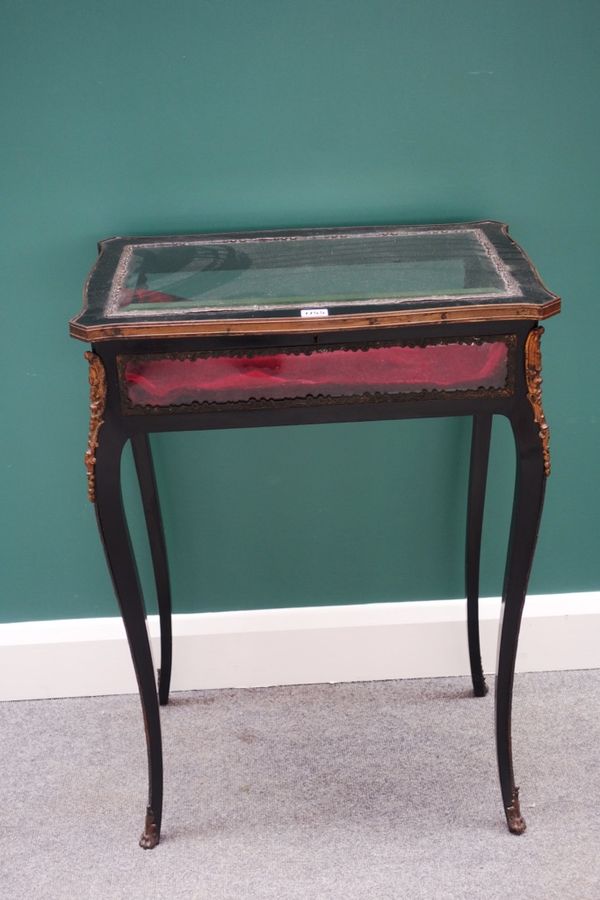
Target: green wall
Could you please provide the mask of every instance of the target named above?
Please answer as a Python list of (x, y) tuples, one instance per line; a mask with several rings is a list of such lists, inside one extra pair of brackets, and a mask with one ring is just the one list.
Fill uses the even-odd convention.
[[(2, 515), (1, 616), (6, 621), (117, 614), (89, 503), (83, 466), (88, 408), (85, 345), (67, 338), (67, 319), (79, 310), (82, 283), (95, 257), (96, 240), (109, 235), (292, 226), (435, 222), (482, 218), (504, 219), (537, 264), (548, 286), (564, 297), (564, 313), (548, 323), (544, 340), (546, 413), (552, 429), (553, 468), (531, 588), (534, 593), (599, 589), (598, 565), (600, 404), (598, 388), (598, 42), (600, 6), (595, 0), (453, 0), (364, 0), (253, 0), (128, 0), (5, 1), (0, 51), (3, 121), (1, 180), (2, 324)], [(212, 610), (461, 596), (469, 422), (458, 419), (160, 436), (153, 438), (170, 548), (176, 610)], [(512, 438), (504, 419), (494, 427), (482, 590), (491, 596), (500, 593), (514, 471)], [(125, 460), (127, 497), (146, 584), (150, 579), (130, 456)]]

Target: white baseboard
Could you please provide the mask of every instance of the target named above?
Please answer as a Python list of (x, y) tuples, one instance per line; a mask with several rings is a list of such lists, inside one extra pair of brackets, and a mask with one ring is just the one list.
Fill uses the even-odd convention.
[[(174, 653), (172, 689), (178, 690), (465, 675), (469, 673), (464, 599), (214, 613), (174, 615)], [(128, 693), (137, 691), (121, 619), (103, 618), (0, 624), (0, 700), (34, 699)], [(562, 670), (600, 667), (600, 591), (583, 593), (531, 596), (526, 603), (517, 664), (518, 671)], [(481, 635), (485, 672), (494, 672), (500, 600), (481, 600)], [(154, 655), (158, 665), (158, 617), (149, 617)]]

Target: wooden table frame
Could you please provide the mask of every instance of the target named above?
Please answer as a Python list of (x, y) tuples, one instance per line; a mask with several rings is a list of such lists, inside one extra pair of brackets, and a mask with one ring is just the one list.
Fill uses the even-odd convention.
[[(89, 498), (94, 502), (100, 534), (124, 622), (140, 693), (148, 751), (149, 793), (141, 847), (152, 848), (160, 841), (163, 791), (162, 750), (159, 705), (168, 703), (171, 671), (171, 601), (167, 556), (148, 433), (159, 432), (450, 416), (472, 416), (473, 425), (467, 512), (466, 581), (469, 656), (474, 694), (482, 697), (487, 690), (481, 664), (478, 619), (480, 545), (492, 417), (503, 414), (510, 421), (516, 444), (516, 482), (503, 594), (496, 686), (496, 723), (497, 755), (503, 804), (509, 830), (518, 835), (525, 829), (513, 772), (511, 733), (512, 690), (519, 630), (549, 470), (548, 431), (541, 404), (540, 328), (536, 319), (519, 317), (495, 321), (467, 321), (335, 331), (335, 323), (318, 322), (313, 333), (287, 333), (129, 338), (111, 337), (97, 341), (86, 355), (90, 365), (91, 419), (86, 461)], [(418, 342), (478, 339), (506, 335), (511, 343), (508, 386), (504, 391), (427, 391), (395, 397), (315, 398), (296, 403), (232, 404), (213, 409), (128, 409), (123, 394), (119, 357), (179, 353), (281, 351), (326, 341), (331, 345), (370, 344), (376, 341)], [(131, 441), (143, 502), (156, 583), (161, 631), (161, 661), (157, 688), (146, 624), (145, 608), (123, 504), (120, 479), (121, 454), (127, 441)]]

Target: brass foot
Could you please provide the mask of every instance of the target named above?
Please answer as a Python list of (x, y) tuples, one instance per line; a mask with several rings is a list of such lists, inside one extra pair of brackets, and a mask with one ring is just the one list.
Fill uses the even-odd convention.
[(521, 814), (519, 798), (519, 790), (516, 786), (513, 790), (511, 805), (506, 810), (506, 815), (508, 827), (510, 832), (518, 835), (523, 833), (526, 829), (526, 823)]
[(157, 825), (155, 816), (151, 808), (148, 806), (145, 821), (144, 831), (139, 842), (139, 846), (144, 849), (152, 849), (158, 845), (160, 838), (160, 833)]

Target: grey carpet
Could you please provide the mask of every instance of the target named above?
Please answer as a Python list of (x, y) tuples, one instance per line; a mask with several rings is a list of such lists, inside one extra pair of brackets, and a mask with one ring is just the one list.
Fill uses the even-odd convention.
[(143, 730), (138, 700), (135, 696), (0, 704), (0, 769), (2, 781), (2, 814), (0, 824), (0, 896), (7, 898), (82, 898), (260, 900), (396, 900), (400, 898), (559, 900), (600, 899), (600, 671), (520, 675), (516, 679), (514, 713), (515, 762), (528, 829), (521, 838), (508, 834), (503, 818), (495, 765), (492, 697), (473, 699), (463, 678), (177, 693), (162, 714), (166, 761), (166, 790), (163, 840), (153, 852), (138, 849), (145, 795)]

